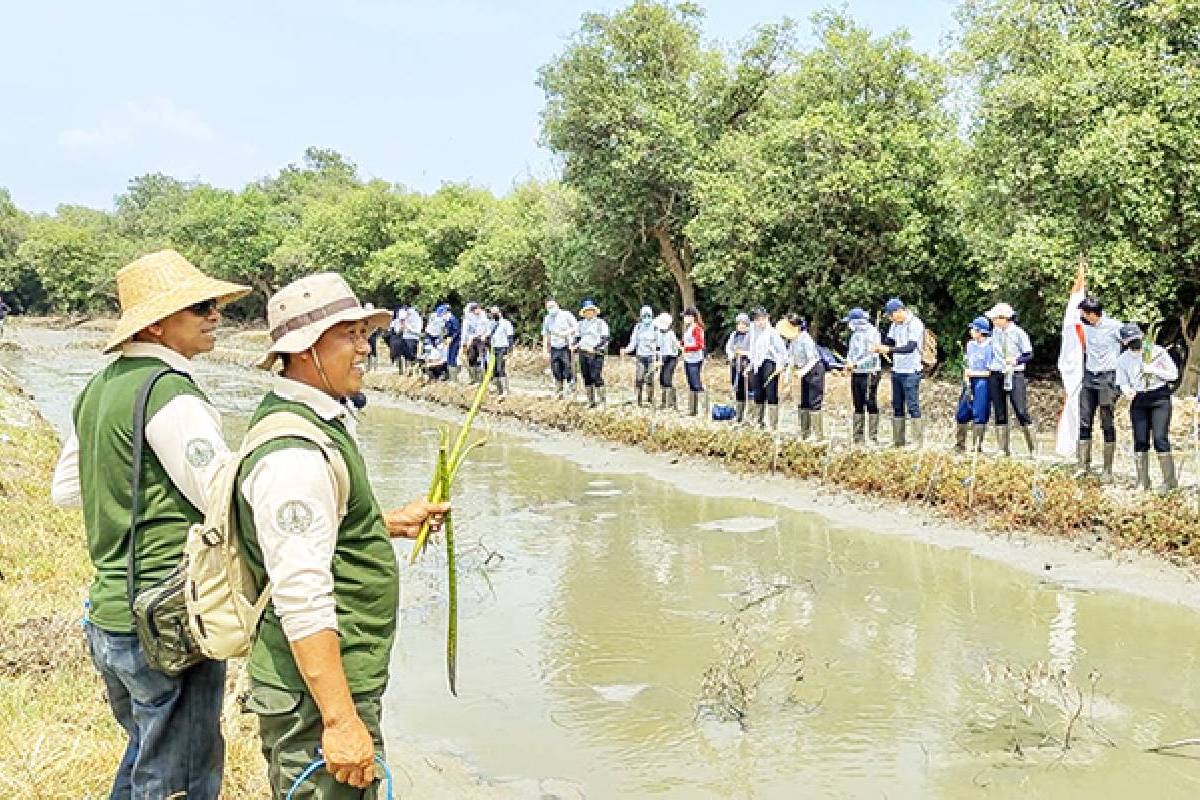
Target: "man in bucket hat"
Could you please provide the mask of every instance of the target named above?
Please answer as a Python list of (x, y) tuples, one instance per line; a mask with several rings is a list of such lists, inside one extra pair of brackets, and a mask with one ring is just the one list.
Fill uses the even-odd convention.
[(584, 381), (589, 408), (606, 405), (605, 386), (603, 375), (604, 358), (611, 338), (609, 326), (599, 315), (601, 310), (591, 299), (583, 301), (579, 314), (580, 318), (574, 344), (579, 353), (580, 373)]
[(349, 474), (349, 494), (342, 512), (335, 483), (320, 448), (304, 439), (275, 439), (249, 453), (239, 468), (234, 512), (248, 568), (260, 588), (271, 582), (271, 602), (264, 614), (248, 666), (251, 686), (246, 706), (259, 715), (261, 741), (274, 796), (281, 798), (320, 751), (327, 763), (306, 782), (307, 798), (374, 798), (375, 755), (384, 749), (379, 717), (397, 619), (399, 578), (391, 537), (414, 537), (428, 516), (438, 523), (450, 506), (416, 500), (397, 510), (384, 513), (375, 497), (357, 440), (355, 416), (344, 400), (362, 387), (369, 332), (387, 323), (387, 314), (362, 308), (341, 275), (325, 273), (299, 279), (270, 297), (267, 308), (271, 345), (261, 367), (268, 370), (281, 361), (283, 368), (254, 414), (251, 425), (276, 412), (291, 412), (317, 426), (340, 452)]
[(163, 579), (180, 562), (189, 526), (203, 520), (208, 483), (230, 454), (222, 437), (219, 415), (191, 378), (193, 356), (213, 350), (221, 305), (246, 295), (250, 289), (205, 276), (177, 252), (167, 250), (145, 255), (118, 271), (116, 278), (121, 315), (103, 351), (119, 355), (91, 378), (74, 405), (71, 433), (56, 466), (50, 495), (57, 505), (82, 507), (90, 558), (97, 571), (89, 592), (90, 606), (85, 628), (92, 659), (102, 678), (113, 715), (129, 737), (111, 789), (111, 797), (152, 797), (185, 796), (191, 800), (214, 800), (219, 795), (224, 754), (220, 723), (225, 663), (206, 660), (173, 677), (149, 667), (131, 620), (128, 571), (132, 524), (134, 405), (144, 386), (163, 370), (171, 369), (151, 386), (145, 413), (144, 441), (154, 456), (141, 459), (138, 524), (132, 540), (137, 560), (134, 593)]

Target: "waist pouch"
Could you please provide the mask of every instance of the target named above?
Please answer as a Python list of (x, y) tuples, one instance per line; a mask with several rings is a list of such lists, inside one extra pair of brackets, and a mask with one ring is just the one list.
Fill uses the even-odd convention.
[(136, 631), (146, 661), (153, 668), (170, 676), (176, 676), (203, 660), (204, 656), (191, 634), (188, 625), (188, 613), (185, 600), (186, 571), (182, 563), (161, 581), (138, 592), (131, 607)]

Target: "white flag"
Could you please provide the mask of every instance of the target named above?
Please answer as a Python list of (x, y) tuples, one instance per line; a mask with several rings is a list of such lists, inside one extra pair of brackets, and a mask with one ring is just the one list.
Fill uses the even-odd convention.
[(1060, 350), (1057, 366), (1062, 377), (1064, 391), (1063, 406), (1059, 416), (1057, 431), (1056, 452), (1062, 457), (1075, 457), (1079, 430), (1079, 399), (1084, 371), (1084, 334), (1078, 305), (1085, 297), (1085, 288), (1081, 288), (1070, 295), (1063, 317)]

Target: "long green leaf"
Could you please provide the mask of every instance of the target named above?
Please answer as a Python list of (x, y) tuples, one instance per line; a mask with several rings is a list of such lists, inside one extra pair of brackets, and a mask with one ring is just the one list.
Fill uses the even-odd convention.
[[(455, 441), (453, 447), (449, 446), (449, 433), (445, 428), (440, 431), (438, 456), (428, 498), (430, 502), (445, 502), (450, 500), (452, 484), (466, 456), (473, 450), (485, 442), (486, 438), (467, 444), (472, 425), (486, 398), (487, 390), (494, 372), (495, 356), (492, 352), (481, 383), (475, 394), (471, 407)], [(458, 603), (457, 568), (452, 513), (447, 513), (444, 519), (447, 566), (448, 604), (446, 659), (448, 683), (451, 694), (457, 698)], [(410, 564), (415, 562), (426, 546), (430, 530), (430, 522), (427, 518), (421, 527), (411, 553)]]

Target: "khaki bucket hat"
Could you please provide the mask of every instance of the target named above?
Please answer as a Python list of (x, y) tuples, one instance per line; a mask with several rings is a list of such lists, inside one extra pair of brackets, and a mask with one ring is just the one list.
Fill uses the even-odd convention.
[(289, 284), (270, 297), (267, 304), (268, 331), (272, 342), (265, 358), (258, 364), (261, 369), (270, 369), (280, 354), (302, 352), (313, 346), (323, 333), (336, 324), (366, 320), (372, 328), (385, 327), (392, 317), (388, 311), (361, 305), (345, 279), (337, 273), (328, 272), (304, 277)]
[(194, 304), (215, 299), (220, 306), (245, 296), (251, 291), (248, 287), (208, 277), (177, 252), (169, 249), (144, 255), (117, 271), (116, 278), (121, 315), (103, 350), (106, 354), (111, 353), (143, 329)]

